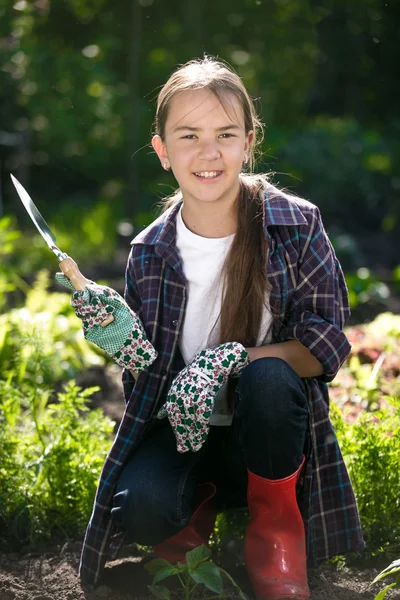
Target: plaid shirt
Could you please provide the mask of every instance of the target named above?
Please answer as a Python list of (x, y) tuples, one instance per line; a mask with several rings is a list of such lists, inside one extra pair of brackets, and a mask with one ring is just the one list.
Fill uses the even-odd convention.
[[(342, 271), (323, 226), (318, 208), (305, 200), (280, 196), (270, 198), (266, 195), (263, 229), (269, 245), (267, 272), (271, 284), (270, 301), (273, 314), (279, 314), (273, 325), (273, 342), (297, 339), (308, 348), (323, 366), (323, 375), (306, 379), (310, 414), (309, 449), (299, 488), (299, 504), (307, 531), (308, 556), (312, 563), (352, 550), (362, 549), (364, 545), (356, 502), (347, 471), (328, 415), (329, 403), (327, 383), (332, 380), (349, 353), (350, 346), (342, 330), (349, 316), (347, 290)], [(114, 441), (102, 470), (91, 518), (87, 528), (81, 559), (80, 574), (83, 582), (98, 583), (106, 560), (116, 556), (123, 539), (110, 517), (115, 486), (124, 463), (150, 425), (172, 380), (185, 365), (178, 348), (178, 341), (185, 311), (186, 289), (182, 262), (176, 250), (176, 217), (181, 201), (164, 213), (133, 240), (127, 266), (125, 296), (128, 303), (141, 319), (149, 339), (158, 351), (158, 358), (147, 371), (140, 374), (135, 384), (130, 372), (124, 371), (123, 376), (126, 409)]]

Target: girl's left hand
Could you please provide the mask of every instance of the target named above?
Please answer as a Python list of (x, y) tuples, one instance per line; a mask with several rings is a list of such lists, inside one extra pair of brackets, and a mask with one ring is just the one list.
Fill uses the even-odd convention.
[(194, 358), (178, 375), (173, 382), (167, 398), (166, 402), (157, 415), (160, 419), (168, 416), (176, 438), (178, 452), (183, 453), (190, 450), (195, 452), (199, 450), (207, 438), (210, 429), (209, 420), (213, 411), (214, 399), (217, 394), (230, 375), (239, 376), (243, 370), (250, 362), (247, 350), (238, 342), (229, 342), (213, 348), (206, 349), (197, 354)]

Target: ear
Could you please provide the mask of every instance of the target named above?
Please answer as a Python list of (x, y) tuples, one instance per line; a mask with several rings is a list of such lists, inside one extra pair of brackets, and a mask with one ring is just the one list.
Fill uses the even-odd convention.
[(245, 144), (245, 152), (247, 153), (253, 144), (254, 140), (254, 131), (252, 130), (247, 134)]
[(151, 141), (153, 148), (157, 154), (162, 166), (164, 167), (165, 163), (168, 163), (168, 167), (169, 165), (168, 155), (167, 153), (166, 146), (162, 139), (159, 135), (154, 135)]

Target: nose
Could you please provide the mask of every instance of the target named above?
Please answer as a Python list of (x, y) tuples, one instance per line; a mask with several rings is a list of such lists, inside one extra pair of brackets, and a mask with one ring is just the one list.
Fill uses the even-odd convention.
[(221, 157), (221, 153), (219, 149), (216, 141), (203, 142), (203, 143), (200, 149), (199, 157), (200, 159), (210, 161), (218, 159)]

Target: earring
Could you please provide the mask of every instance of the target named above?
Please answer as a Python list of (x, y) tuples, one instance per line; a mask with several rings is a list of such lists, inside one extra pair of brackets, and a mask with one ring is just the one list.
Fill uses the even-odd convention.
[(246, 164), (248, 160), (248, 156), (246, 154), (243, 159), (243, 164)]
[(167, 171), (169, 170), (168, 163), (166, 162), (164, 163), (163, 164), (163, 168)]

